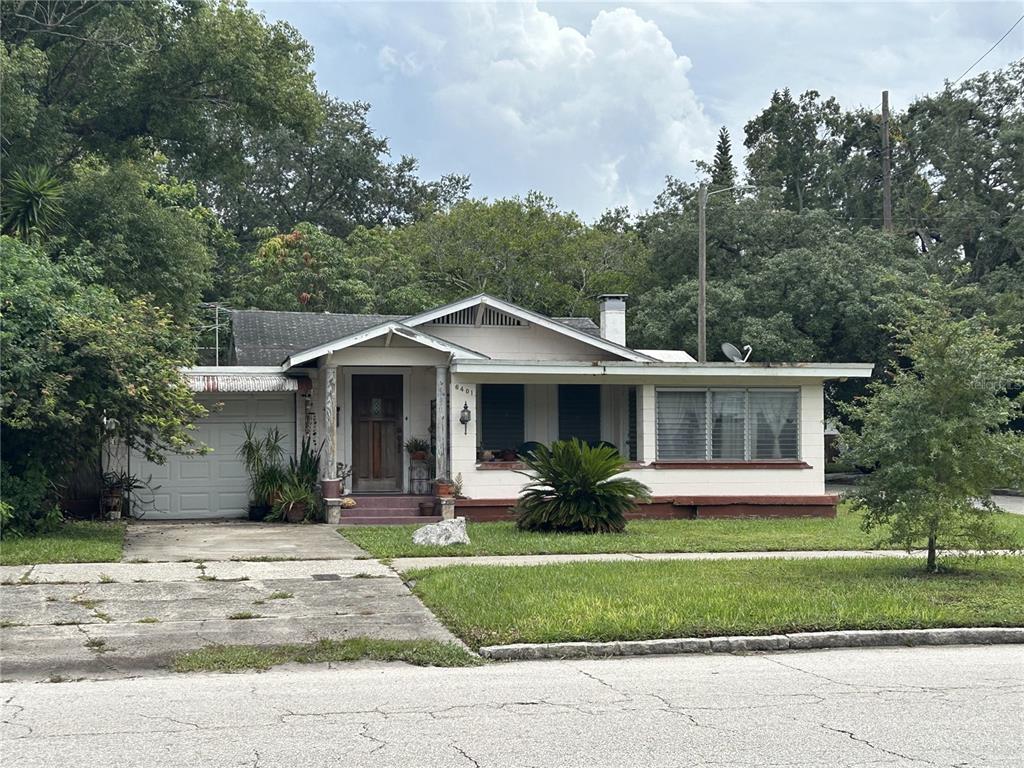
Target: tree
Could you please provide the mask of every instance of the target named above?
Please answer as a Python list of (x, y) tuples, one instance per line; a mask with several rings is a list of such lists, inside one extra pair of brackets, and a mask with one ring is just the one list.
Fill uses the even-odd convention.
[(15, 522), (30, 525), (43, 510), (47, 498), (83, 458), (94, 454), (102, 439), (118, 440), (158, 461), (165, 453), (198, 451), (189, 426), (206, 411), (196, 403), (178, 369), (193, 361), (192, 338), (181, 333), (168, 314), (140, 299), (121, 301), (113, 291), (100, 285), (83, 285), (66, 265), (54, 262), (41, 250), (5, 236), (0, 238), (4, 267), (0, 276), (0, 343), (4, 351), (4, 364), (0, 376), (0, 423), (3, 429), (2, 457), (5, 499), (15, 505)]
[(5, 198), (3, 202), (3, 233), (17, 237), (25, 241), (38, 242), (61, 218), (63, 211), (62, 201), (63, 193), (63, 186), (44, 166), (35, 166), (22, 173), (16, 170), (7, 181)]
[(283, 23), (267, 24), (261, 16), (240, 3), (203, 0), (117, 3), (75, 1), (3, 3), (0, 28), (5, 48), (5, 64), (13, 62), (17, 113), (31, 116), (31, 123), (10, 123), (4, 111), (3, 142), (5, 162), (25, 166), (42, 163), (59, 168), (93, 151), (113, 159), (159, 148), (171, 157), (191, 158), (198, 176), (237, 159), (237, 148), (222, 140), (227, 128), (241, 123), (269, 127), (281, 124), (311, 132), (319, 117), (311, 70), (312, 50), (293, 28)]
[(437, 182), (423, 182), (416, 176), (417, 162), (409, 156), (389, 163), (387, 140), (375, 134), (367, 122), (368, 104), (342, 102), (325, 96), (320, 99), (324, 119), (311, 140), (301, 132), (287, 127), (262, 128), (240, 124), (236, 135), (228, 141), (241, 147), (242, 168), (234, 168), (199, 187), (207, 203), (221, 213), (224, 224), (242, 240), (251, 240), (256, 228), (271, 227), (286, 232), (300, 222), (312, 223), (335, 237), (345, 237), (358, 226), (398, 226), (415, 220), (439, 208), (445, 208), (465, 195), (469, 181), (464, 177), (448, 176)]
[(735, 167), (733, 161), (730, 135), (726, 127), (722, 126), (719, 131), (714, 158), (711, 170), (711, 187), (718, 189), (724, 189), (734, 186), (737, 180)]
[(910, 547), (922, 538), (927, 539), (927, 568), (935, 572), (939, 545), (965, 541), (982, 544), (991, 533), (992, 489), (1024, 481), (1024, 434), (1006, 429), (1009, 422), (1021, 412), (1021, 402), (1010, 393), (1024, 385), (1024, 366), (1019, 358), (1007, 357), (1015, 342), (990, 330), (983, 317), (965, 318), (954, 314), (944, 303), (944, 290), (910, 308), (897, 331), (896, 352), (907, 365), (892, 364), (887, 371), (887, 380), (870, 385), (871, 396), (843, 408), (856, 428), (844, 429), (845, 460), (873, 471), (856, 486), (855, 505), (864, 511), (866, 529), (888, 524), (892, 541)]
[(124, 301), (146, 295), (182, 322), (189, 321), (209, 284), (219, 226), (212, 213), (198, 204), (195, 188), (166, 174), (158, 164), (159, 158), (109, 164), (95, 157), (77, 164), (65, 189), (65, 223), (49, 244), (54, 255), (74, 265), (83, 277), (112, 289)]
[(795, 101), (788, 89), (773, 93), (769, 106), (746, 124), (744, 145), (750, 150), (746, 160), (749, 182), (755, 186), (781, 191), (784, 206), (798, 212), (827, 202), (824, 182), (832, 163), (832, 151), (837, 140), (828, 130), (835, 127), (840, 114), (840, 106), (833, 97), (823, 101), (817, 91), (806, 91)]

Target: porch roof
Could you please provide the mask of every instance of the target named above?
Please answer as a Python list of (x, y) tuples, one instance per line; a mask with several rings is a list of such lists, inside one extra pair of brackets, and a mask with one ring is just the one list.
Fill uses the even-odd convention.
[(825, 380), (869, 377), (874, 367), (873, 363), (751, 363), (713, 362), (709, 363), (685, 362), (605, 362), (475, 360), (455, 360), (450, 367), (453, 373), (469, 376), (479, 381), (534, 379), (551, 381), (568, 379), (599, 378), (609, 383), (678, 383), (682, 380), (706, 380), (719, 381), (763, 379), (780, 380), (786, 379)]

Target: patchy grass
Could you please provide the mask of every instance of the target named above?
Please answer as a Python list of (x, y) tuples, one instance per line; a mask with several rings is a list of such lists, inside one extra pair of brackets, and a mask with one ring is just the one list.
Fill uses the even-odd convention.
[(290, 599), (294, 597), (293, 593), (285, 591), (274, 591), (265, 599), (270, 600), (279, 600)]
[(526, 567), (471, 565), (411, 571), (413, 590), (442, 621), (472, 647), (519, 642), (602, 641), (850, 629), (889, 629), (972, 626), (1024, 626), (1024, 557), (1018, 556), (943, 558), (941, 574), (925, 573), (923, 560), (863, 558), (852, 559), (595, 562)]
[(98, 653), (106, 652), (113, 649), (107, 647), (107, 643), (105, 639), (99, 638), (89, 638), (84, 644), (85, 647)]
[[(865, 533), (861, 528), (862, 514), (851, 512), (847, 504), (842, 504), (835, 518), (778, 518), (715, 520), (629, 520), (625, 533), (596, 535), (520, 532), (512, 522), (467, 523), (470, 545), (434, 546), (412, 544), (412, 532), (419, 526), (356, 526), (340, 528), (339, 532), (378, 558), (440, 556), (684, 552), (767, 551), (894, 549), (899, 547), (882, 543), (886, 533), (880, 531)], [(1024, 542), (1024, 515), (999, 514), (1000, 547), (1013, 548)]]
[(247, 611), (240, 611), (227, 616), (227, 619), (232, 620), (244, 620), (264, 618), (262, 615)]
[(160, 619), (153, 617), (146, 617), (139, 619), (136, 623), (146, 624), (150, 624), (159, 623)]
[(236, 672), (250, 670), (265, 670), (280, 664), (297, 663), (345, 662), (361, 660), (400, 661), (419, 666), (458, 667), (478, 665), (483, 661), (456, 644), (427, 641), (378, 640), (366, 638), (352, 638), (340, 641), (323, 639), (311, 644), (296, 644), (269, 646), (231, 645), (217, 645), (181, 654), (172, 661), (172, 668), (178, 672), (212, 671), (221, 672)]
[(17, 538), (4, 538), (0, 543), (0, 565), (23, 565), (49, 563), (119, 562), (122, 558), (125, 522), (83, 522), (67, 521), (57, 530), (51, 533)]

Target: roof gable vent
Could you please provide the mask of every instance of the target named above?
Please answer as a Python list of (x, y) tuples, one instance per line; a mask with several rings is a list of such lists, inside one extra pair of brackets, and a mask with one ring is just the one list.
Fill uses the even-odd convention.
[(479, 325), (493, 327), (504, 327), (525, 326), (529, 324), (519, 318), (485, 305), (465, 308), (433, 320), (431, 325), (464, 326), (475, 326)]

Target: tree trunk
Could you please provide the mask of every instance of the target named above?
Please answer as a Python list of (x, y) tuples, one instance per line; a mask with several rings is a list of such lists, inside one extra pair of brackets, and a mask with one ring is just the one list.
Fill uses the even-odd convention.
[(936, 538), (934, 534), (928, 536), (927, 570), (930, 572), (937, 572)]

